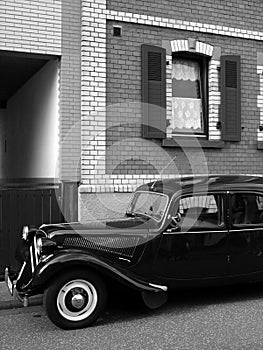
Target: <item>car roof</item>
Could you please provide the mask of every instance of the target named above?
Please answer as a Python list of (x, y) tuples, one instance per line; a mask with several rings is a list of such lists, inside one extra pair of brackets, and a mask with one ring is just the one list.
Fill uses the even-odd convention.
[(137, 188), (137, 191), (150, 191), (162, 193), (170, 195), (178, 191), (187, 192), (202, 190), (255, 190), (259, 190), (263, 191), (263, 176), (257, 175), (201, 175), (183, 176), (167, 179), (162, 179), (145, 184)]

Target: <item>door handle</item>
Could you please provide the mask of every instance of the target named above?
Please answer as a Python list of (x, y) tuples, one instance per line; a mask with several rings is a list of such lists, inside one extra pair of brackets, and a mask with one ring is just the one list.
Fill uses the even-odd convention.
[(179, 231), (179, 227), (173, 227), (166, 230), (167, 233), (178, 232)]

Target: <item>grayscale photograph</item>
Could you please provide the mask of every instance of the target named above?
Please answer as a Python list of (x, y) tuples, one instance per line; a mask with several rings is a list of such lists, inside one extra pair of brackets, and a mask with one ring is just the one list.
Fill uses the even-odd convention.
[(263, 350), (263, 0), (28, 0), (1, 0), (0, 5), (0, 350)]

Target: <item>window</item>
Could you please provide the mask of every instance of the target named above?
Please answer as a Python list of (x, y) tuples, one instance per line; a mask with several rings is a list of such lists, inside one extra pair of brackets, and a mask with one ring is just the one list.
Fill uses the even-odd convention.
[(179, 202), (179, 206), (178, 211), (181, 215), (181, 220), (179, 224), (183, 230), (187, 230), (191, 228), (198, 229), (213, 228), (217, 228), (223, 224), (223, 199), (220, 195), (212, 194), (207, 195), (198, 195), (194, 196), (182, 197)]
[(168, 202), (168, 196), (159, 193), (155, 193), (148, 191), (143, 192), (139, 191), (135, 192), (134, 196), (127, 212), (128, 215), (141, 215), (149, 217), (154, 219), (159, 222), (162, 218), (166, 209)]
[(232, 220), (233, 224), (237, 225), (250, 224), (258, 224), (263, 223), (263, 196), (258, 195), (249, 193), (240, 193), (232, 195), (231, 200), (232, 216)]
[(172, 63), (172, 120), (171, 125), (174, 133), (179, 133), (188, 134), (192, 133), (200, 135), (206, 135), (207, 131), (207, 85), (208, 87), (207, 78), (207, 59), (198, 55), (194, 56), (186, 56), (174, 55)]
[[(217, 143), (213, 145), (211, 141), (241, 141), (241, 60), (239, 55), (213, 55), (213, 47), (209, 44), (197, 41), (193, 52), (192, 40), (184, 40), (174, 40), (168, 48), (161, 47), (145, 44), (141, 46), (142, 63), (141, 67), (142, 97), (142, 138), (161, 139), (164, 146), (175, 147), (182, 147), (181, 140), (186, 140), (188, 146), (193, 134), (200, 138), (202, 147), (221, 147)], [(169, 96), (168, 104), (166, 105), (167, 96), (166, 89)], [(207, 114), (211, 107), (211, 116)], [(208, 84), (212, 88), (208, 91)], [(169, 91), (165, 88), (168, 86)]]

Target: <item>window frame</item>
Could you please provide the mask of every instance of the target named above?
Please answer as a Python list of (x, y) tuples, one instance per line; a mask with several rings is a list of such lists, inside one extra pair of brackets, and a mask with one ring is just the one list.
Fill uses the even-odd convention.
[(138, 214), (142, 214), (146, 216), (150, 219), (154, 219), (156, 222), (160, 223), (164, 218), (166, 214), (168, 206), (169, 206), (169, 196), (166, 194), (159, 192), (147, 191), (143, 190), (139, 190), (134, 192), (127, 208), (126, 214), (129, 213), (133, 212), (132, 207), (132, 205), (136, 195), (141, 195), (139, 194), (145, 193), (149, 195), (158, 195), (166, 198), (166, 202), (165, 207), (162, 214), (161, 218), (159, 220), (155, 217), (147, 214), (148, 213), (136, 213)]
[[(205, 192), (189, 193), (181, 194), (177, 199), (175, 205), (173, 209), (174, 213), (178, 213), (180, 209), (180, 201), (185, 198), (190, 197), (216, 196), (220, 196), (220, 206), (217, 207), (218, 210), (217, 213), (221, 222), (217, 224), (217, 226), (213, 228), (215, 229), (209, 228), (203, 230), (205, 231), (211, 229), (211, 232), (218, 230), (225, 230), (227, 226), (227, 219), (225, 214), (226, 202), (226, 194), (221, 192), (216, 191), (213, 191), (209, 192)], [(190, 231), (197, 232), (204, 229), (194, 225), (190, 228)], [(201, 215), (201, 211), (200, 210), (199, 216)]]
[[(228, 204), (229, 202), (230, 216), (230, 227), (238, 229), (245, 229), (249, 227), (254, 227), (252, 228), (260, 227), (258, 228), (262, 227), (263, 229), (263, 219), (261, 223), (234, 223), (233, 217), (233, 213), (232, 198), (234, 195), (251, 195), (263, 197), (263, 193), (262, 192), (252, 191), (247, 190), (249, 191), (243, 190), (245, 191), (239, 191), (231, 192), (229, 195), (229, 199)], [(263, 214), (263, 209), (262, 212)]]
[(209, 108), (209, 83), (208, 79), (209, 67), (209, 60), (212, 58), (198, 53), (180, 52), (172, 52), (172, 65), (175, 58), (182, 59), (189, 59), (198, 62), (200, 69), (200, 92), (203, 112), (204, 132), (200, 133), (183, 132), (177, 131), (172, 133), (172, 136), (183, 136), (187, 137), (192, 135), (208, 139), (209, 137), (208, 130), (209, 132), (209, 112), (208, 114)]

